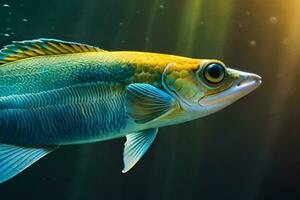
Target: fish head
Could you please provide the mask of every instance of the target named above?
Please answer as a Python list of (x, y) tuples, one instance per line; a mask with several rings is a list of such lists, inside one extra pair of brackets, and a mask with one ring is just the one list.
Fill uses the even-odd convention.
[(262, 81), (261, 77), (255, 74), (244, 72), (229, 68), (222, 62), (217, 60), (200, 60), (200, 63), (195, 67), (184, 67), (173, 64), (169, 64), (165, 69), (163, 76), (163, 86), (167, 92), (177, 99), (180, 105), (180, 109), (185, 113), (185, 121), (205, 116), (221, 110), (254, 90), (260, 85)]

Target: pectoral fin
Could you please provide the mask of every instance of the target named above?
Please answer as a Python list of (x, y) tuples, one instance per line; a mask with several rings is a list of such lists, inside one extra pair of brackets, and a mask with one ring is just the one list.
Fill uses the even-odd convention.
[(41, 158), (53, 151), (56, 147), (42, 148), (27, 147), (23, 146), (19, 146), (4, 144), (0, 144), (0, 183), (1, 183), (15, 176), (30, 166)]
[(124, 146), (123, 158), (124, 164), (124, 168), (121, 172), (125, 173), (131, 169), (140, 159), (145, 153), (151, 145), (153, 142), (157, 134), (158, 129), (149, 129), (142, 132), (134, 133), (126, 135), (126, 142)]
[(159, 117), (174, 108), (177, 104), (174, 98), (165, 92), (149, 84), (135, 83), (136, 84), (131, 84), (127, 87), (126, 96), (126, 107), (128, 115), (132, 118), (138, 123), (145, 123)]

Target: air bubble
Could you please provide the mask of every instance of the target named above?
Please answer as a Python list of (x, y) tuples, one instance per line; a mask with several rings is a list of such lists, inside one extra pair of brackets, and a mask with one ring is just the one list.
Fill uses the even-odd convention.
[(28, 22), (28, 19), (24, 18), (21, 20), (24, 22)]
[(3, 4), (3, 7), (7, 7), (7, 8), (11, 6), (8, 4)]
[(159, 6), (160, 9), (164, 9), (166, 7), (162, 4), (160, 5)]
[(272, 24), (277, 24), (278, 22), (278, 21), (277, 17), (273, 16), (272, 16), (270, 17), (269, 18), (269, 22)]
[(287, 38), (283, 38), (282, 42), (284, 46), (285, 45), (289, 45), (290, 44), (290, 40)]
[(254, 40), (250, 40), (248, 44), (250, 46), (248, 47), (254, 48), (257, 44), (258, 43)]

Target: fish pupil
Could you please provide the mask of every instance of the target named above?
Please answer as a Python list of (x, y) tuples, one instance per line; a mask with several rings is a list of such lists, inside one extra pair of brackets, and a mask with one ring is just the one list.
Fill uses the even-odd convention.
[(208, 67), (208, 71), (207, 71), (208, 73), (211, 77), (216, 79), (220, 77), (222, 73), (223, 67), (218, 64), (212, 64)]

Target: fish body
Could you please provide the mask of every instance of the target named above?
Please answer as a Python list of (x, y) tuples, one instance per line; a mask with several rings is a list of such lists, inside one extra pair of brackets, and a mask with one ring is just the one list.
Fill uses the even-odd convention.
[[(188, 121), (211, 114), (227, 106), (255, 89), (260, 84), (261, 80), (259, 76), (227, 68), (220, 60), (196, 59), (170, 55), (154, 53), (122, 51), (105, 51), (93, 46), (82, 44), (50, 39), (40, 39), (28, 41), (17, 42), (1, 50), (0, 59), (0, 182), (7, 180), (22, 171), (40, 158), (62, 145), (88, 143), (126, 136), (127, 140), (124, 149), (124, 172), (128, 171), (142, 157), (153, 141), (157, 133), (157, 128)], [(8, 161), (17, 166), (14, 170), (7, 166)], [(13, 152), (18, 153), (19, 157), (11, 156)]]
[(161, 79), (164, 68), (169, 63), (180, 63), (184, 66), (189, 65), (197, 65), (199, 60), (153, 53), (127, 52), (85, 52), (83, 53), (39, 56), (6, 63), (0, 67), (1, 78), (0, 83), (0, 119), (0, 132), (0, 140), (6, 143), (36, 145), (68, 144), (89, 142), (108, 139), (123, 136), (130, 132), (139, 130), (138, 125), (134, 125), (126, 115), (125, 104), (125, 90), (128, 85), (134, 83), (148, 83), (161, 88)]

